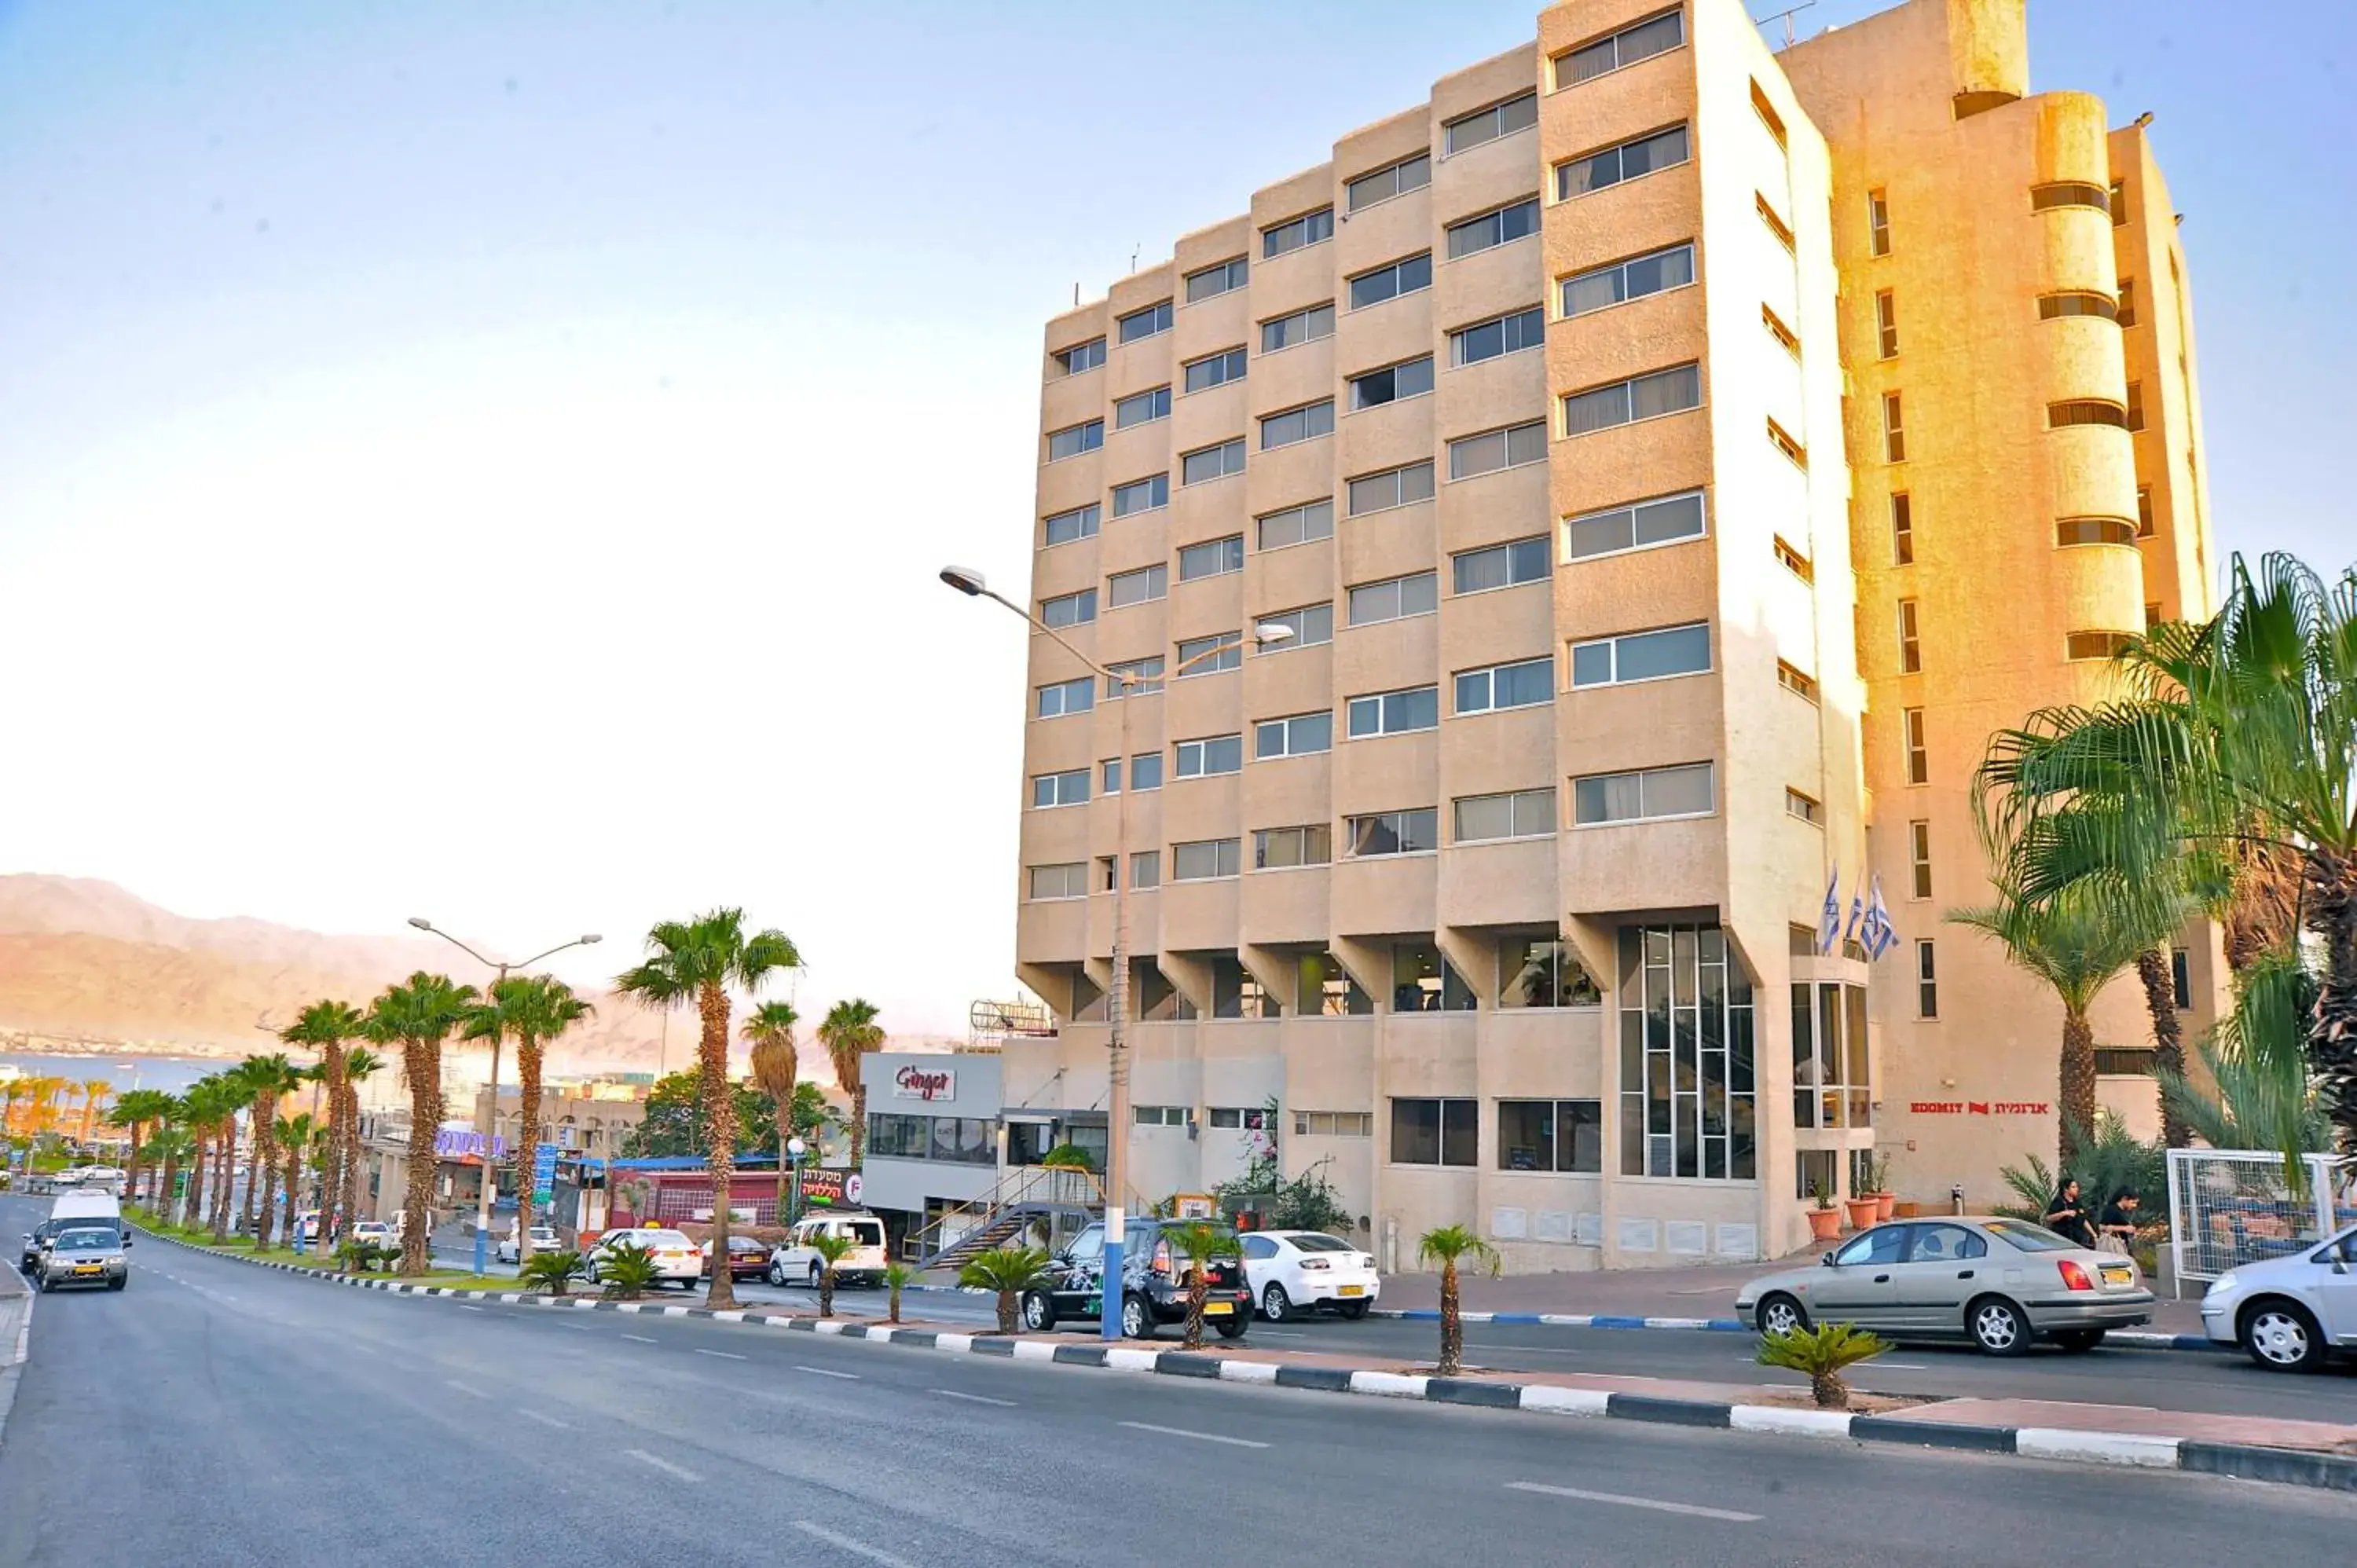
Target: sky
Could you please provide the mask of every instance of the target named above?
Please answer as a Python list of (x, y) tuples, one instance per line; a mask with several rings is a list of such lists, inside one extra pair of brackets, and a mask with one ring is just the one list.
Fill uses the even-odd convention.
[[(388, 932), (414, 913), (518, 956), (590, 929), (608, 938), (576, 979), (610, 975), (653, 922), (732, 903), (802, 947), (804, 1005), (864, 993), (900, 1032), (960, 1031), (971, 998), (1011, 995), (1025, 632), (1011, 616), (935, 581), (952, 560), (1017, 593), (1028, 576), (1043, 321), (1328, 152), (1337, 135), (1426, 98), (1433, 79), (1530, 38), (1533, 0), (1199, 0), (1193, 5), (739, 3), (0, 0), (0, 869), (102, 876), (188, 916), (250, 915), (326, 931)], [(2222, 550), (2289, 549), (2335, 569), (2357, 555), (2357, 529), (2328, 474), (2347, 439), (2339, 368), (2357, 362), (2357, 317), (2339, 285), (2357, 236), (2341, 151), (2357, 140), (2357, 4), (2301, 0), (2263, 29), (2191, 0), (2030, 0), (2034, 85), (2100, 92), (2119, 124), (2147, 109), (2191, 263), (2216, 532)], [(1803, 35), (1881, 9), (1871, 0), (1823, 0), (1797, 18)]]

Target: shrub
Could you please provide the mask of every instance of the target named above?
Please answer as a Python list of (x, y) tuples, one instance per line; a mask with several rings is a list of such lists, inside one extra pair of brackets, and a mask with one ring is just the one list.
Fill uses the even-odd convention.
[(1043, 1276), (1049, 1258), (1043, 1250), (1028, 1247), (999, 1247), (982, 1251), (967, 1261), (958, 1273), (960, 1285), (996, 1293), (998, 1332), (1010, 1335), (1017, 1331), (1018, 1297)]
[(597, 1272), (606, 1299), (637, 1300), (660, 1279), (658, 1265), (650, 1250), (627, 1242), (613, 1247), (597, 1262)]
[(1889, 1347), (1887, 1341), (1846, 1323), (1823, 1323), (1778, 1334), (1762, 1335), (1756, 1357), (1759, 1365), (1799, 1371), (1810, 1377), (1813, 1402), (1823, 1409), (1846, 1410), (1851, 1391), (1839, 1374), (1846, 1368), (1881, 1355)]
[(567, 1295), (570, 1279), (579, 1271), (583, 1254), (575, 1251), (555, 1250), (533, 1252), (524, 1262), (520, 1271), (520, 1278), (530, 1288), (560, 1297)]

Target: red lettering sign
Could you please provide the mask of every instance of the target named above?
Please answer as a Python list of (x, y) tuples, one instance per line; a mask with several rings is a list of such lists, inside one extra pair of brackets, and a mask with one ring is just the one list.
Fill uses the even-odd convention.
[(904, 1065), (893, 1074), (893, 1091), (896, 1098), (931, 1101), (938, 1098), (954, 1097), (954, 1069), (920, 1068), (914, 1065)]

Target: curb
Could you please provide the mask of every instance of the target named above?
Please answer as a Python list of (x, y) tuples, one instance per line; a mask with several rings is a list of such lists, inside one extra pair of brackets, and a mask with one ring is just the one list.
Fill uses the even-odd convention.
[(6, 1269), (22, 1289), (23, 1316), (12, 1344), (0, 1345), (0, 1440), (4, 1440), (9, 1416), (21, 1378), (23, 1365), (29, 1356), (29, 1335), (37, 1294), (11, 1261), (0, 1257), (0, 1269)]
[[(1749, 1333), (1740, 1319), (1607, 1315), (1568, 1315), (1507, 1312), (1463, 1312), (1459, 1319), (1467, 1325), (1534, 1326), (1592, 1329), (1697, 1331)], [(2215, 1344), (2203, 1336), (2115, 1329), (2106, 1336), (2105, 1346), (2131, 1348), (2190, 1351), (2233, 1355), (2235, 1348)], [(1437, 1309), (1372, 1309), (1366, 1316), (1381, 1319), (1438, 1322), (1440, 1315)]]
[[(974, 1333), (732, 1309), (413, 1285), (249, 1258), (156, 1236), (193, 1251), (356, 1288), (537, 1307), (706, 1319), (873, 1343), (1111, 1370), (1592, 1419), (1618, 1420), (1792, 1437), (2002, 1455), (2049, 1462), (2176, 1470), (2357, 1494), (2357, 1457), (2135, 1434), (2025, 1427), (1998, 1427), (1774, 1405), (1731, 1404), (1639, 1394), (1334, 1367), (1232, 1360), (1210, 1353), (1076, 1341), (1060, 1344)], [(1468, 1314), (1467, 1321), (1514, 1321), (1511, 1317)]]

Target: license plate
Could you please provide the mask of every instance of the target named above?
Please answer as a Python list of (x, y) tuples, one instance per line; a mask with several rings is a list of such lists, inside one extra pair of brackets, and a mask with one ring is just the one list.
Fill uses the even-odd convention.
[(1355, 1297), (1364, 1295), (1364, 1287), (1361, 1285), (1343, 1285), (1339, 1287), (1337, 1293), (1340, 1297)]
[(91, 1264), (87, 1265), (76, 1265), (73, 1272), (77, 1275), (93, 1275), (101, 1273), (103, 1270), (102, 1265)]
[(2104, 1265), (2101, 1270), (2102, 1276), (2106, 1285), (2129, 1285), (2133, 1281), (2134, 1275), (2132, 1268), (2122, 1265)]
[(1223, 1316), (1231, 1314), (1233, 1309), (1232, 1304), (1224, 1302), (1206, 1302), (1202, 1310), (1206, 1316)]

